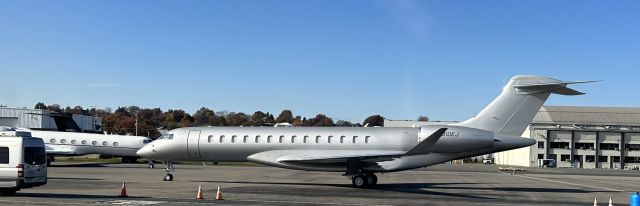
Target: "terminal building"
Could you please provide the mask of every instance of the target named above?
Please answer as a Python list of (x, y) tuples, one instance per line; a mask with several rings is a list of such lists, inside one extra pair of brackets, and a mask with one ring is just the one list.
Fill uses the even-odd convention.
[[(609, 168), (613, 169), (632, 168), (640, 166), (640, 108), (602, 107), (556, 106), (543, 106), (536, 115), (531, 123), (521, 136), (535, 139), (538, 143), (528, 147), (493, 154), (495, 164), (531, 167), (537, 167), (545, 160), (554, 160), (557, 167), (596, 168)], [(410, 121), (385, 121), (385, 127), (417, 127), (429, 124), (424, 122)]]
[[(72, 114), (63, 114), (46, 110), (37, 109), (17, 108), (0, 107), (0, 126), (3, 126), (19, 128), (29, 128), (36, 129), (65, 131), (72, 128), (70, 128), (64, 125), (75, 124), (83, 131), (90, 131), (97, 132), (102, 131), (102, 122), (101, 118), (91, 116)], [(72, 119), (74, 123), (69, 123)]]

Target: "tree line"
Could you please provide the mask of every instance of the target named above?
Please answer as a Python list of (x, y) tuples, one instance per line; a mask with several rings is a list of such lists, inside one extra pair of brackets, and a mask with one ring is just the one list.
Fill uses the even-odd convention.
[[(217, 111), (204, 107), (192, 114), (180, 109), (170, 109), (164, 112), (159, 108), (141, 108), (137, 106), (118, 107), (114, 110), (109, 107), (102, 109), (92, 107), (88, 109), (78, 106), (72, 107), (68, 106), (64, 108), (57, 104), (47, 105), (39, 101), (33, 108), (38, 109), (47, 110), (55, 112), (94, 116), (98, 117), (102, 119), (102, 130), (110, 133), (121, 134), (135, 134), (136, 126), (136, 118), (138, 125), (138, 135), (153, 137), (159, 136), (158, 128), (163, 128), (169, 130), (182, 127), (201, 126), (272, 126), (278, 123), (288, 123), (295, 126), (318, 127), (327, 127), (331, 126), (348, 127), (360, 127), (364, 125), (373, 126), (383, 126), (384, 117), (380, 115), (372, 115), (364, 119), (362, 123), (355, 123), (344, 120), (335, 121), (331, 118), (323, 114), (319, 114), (309, 118), (298, 115), (294, 115), (291, 110), (283, 110), (276, 116), (268, 112), (256, 111), (252, 114), (240, 112)], [(419, 116), (417, 121), (428, 121), (427, 116)]]

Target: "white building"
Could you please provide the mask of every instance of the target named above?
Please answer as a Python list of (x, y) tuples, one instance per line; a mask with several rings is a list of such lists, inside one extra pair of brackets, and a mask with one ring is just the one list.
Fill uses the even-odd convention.
[(538, 159), (555, 159), (558, 167), (599, 168), (620, 168), (640, 166), (640, 108), (590, 107), (558, 106), (545, 106), (538, 112), (530, 125), (521, 136), (536, 139), (538, 143), (529, 147), (494, 154), (496, 164), (524, 166), (538, 166)]
[[(37, 109), (15, 108), (0, 107), (0, 126), (26, 128), (47, 129), (56, 130), (58, 126), (53, 116), (60, 115), (60, 114), (46, 110)], [(79, 128), (86, 131), (101, 131), (102, 120), (97, 117), (73, 114), (72, 118)]]
[(449, 121), (422, 121), (402, 120), (392, 120), (384, 119), (383, 126), (386, 127), (417, 127), (433, 125), (438, 125), (455, 123), (457, 122)]

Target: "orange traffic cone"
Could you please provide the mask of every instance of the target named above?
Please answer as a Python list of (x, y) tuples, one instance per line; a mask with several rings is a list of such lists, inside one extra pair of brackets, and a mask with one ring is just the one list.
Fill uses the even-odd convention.
[(218, 186), (217, 189), (216, 196), (215, 200), (224, 200), (222, 196), (221, 189), (220, 191), (220, 186)]
[(201, 185), (199, 185), (198, 190), (196, 197), (196, 199), (204, 199), (204, 196), (202, 192), (202, 189)]
[(128, 197), (126, 187), (126, 185), (124, 181), (121, 188), (121, 191), (119, 197), (124, 198)]

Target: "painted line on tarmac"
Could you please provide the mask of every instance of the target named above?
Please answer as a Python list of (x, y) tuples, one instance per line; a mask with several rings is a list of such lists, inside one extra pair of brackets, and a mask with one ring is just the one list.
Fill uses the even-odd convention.
[(47, 204), (58, 205), (62, 204), (67, 205), (86, 205), (89, 203), (87, 202), (63, 202), (65, 201), (57, 202), (38, 201), (20, 200), (12, 200), (0, 199), (0, 203), (24, 203), (28, 205), (38, 205)]
[(618, 192), (625, 192), (625, 190), (616, 189), (612, 188), (598, 186), (588, 185), (576, 183), (572, 183), (563, 181), (547, 179), (535, 177), (524, 175), (513, 175), (516, 176), (530, 179), (546, 181), (551, 182), (564, 184), (577, 186), (594, 188), (608, 190)]

